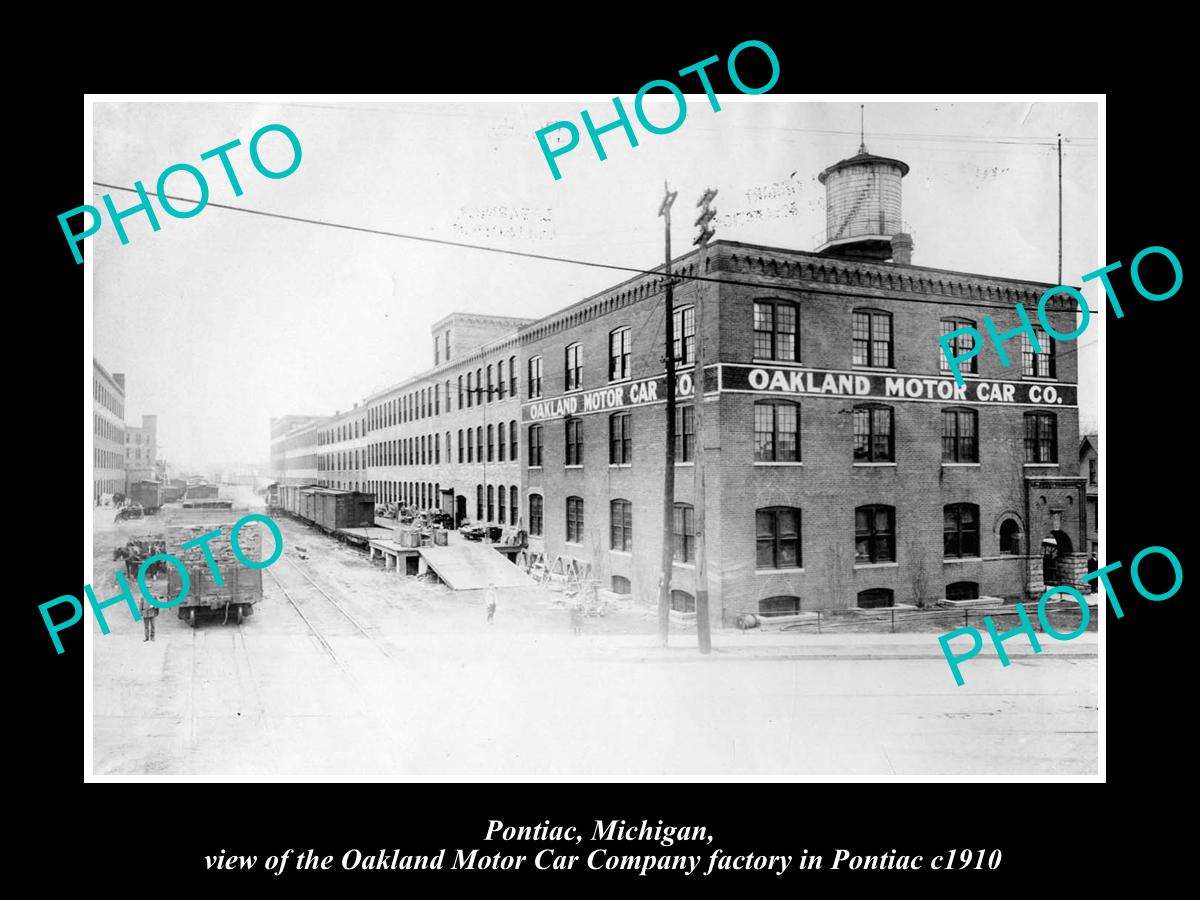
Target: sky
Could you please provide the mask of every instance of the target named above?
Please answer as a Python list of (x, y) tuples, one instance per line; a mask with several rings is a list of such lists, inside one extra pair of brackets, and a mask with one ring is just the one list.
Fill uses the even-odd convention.
[[(662, 221), (657, 215), (666, 180), (680, 194), (672, 241), (678, 255), (692, 246), (692, 206), (706, 187), (717, 188), (716, 238), (813, 251), (825, 220), (821, 169), (858, 151), (860, 110), (858, 102), (802, 102), (799, 98), (720, 96), (720, 112), (702, 95), (688, 95), (685, 121), (673, 133), (654, 136), (633, 122), (640, 145), (632, 148), (620, 129), (603, 136), (608, 159), (599, 161), (580, 122), (586, 108), (598, 125), (613, 119), (611, 98), (592, 96), (523, 102), (332, 100), (273, 102), (96, 102), (93, 107), (93, 181), (131, 187), (138, 178), (152, 192), (160, 172), (176, 163), (190, 163), (206, 174), (211, 202), (341, 224), (650, 269), (662, 259)], [(85, 245), (94, 262), (93, 354), (109, 371), (126, 373), (126, 422), (138, 425), (142, 414), (158, 414), (160, 456), (185, 469), (268, 460), (270, 416), (333, 413), (433, 365), (430, 325), (453, 310), (539, 318), (627, 278), (627, 273), (441, 246), (208, 207), (190, 219), (174, 219), (157, 210), (161, 229), (154, 233), (143, 213), (124, 219), (130, 243), (122, 247), (109, 220)], [(1097, 111), (1095, 103), (870, 102), (863, 111), (868, 151), (907, 162), (902, 214), (914, 237), (913, 264), (1050, 283), (1057, 283), (1057, 134), (1063, 134), (1063, 283), (1072, 284), (1101, 265), (1097, 241)], [(247, 151), (251, 135), (272, 122), (292, 128), (302, 145), (301, 165), (285, 179), (267, 179), (254, 170)], [(1098, 381), (1097, 316), (1079, 340), (1081, 431), (1095, 430)], [(533, 133), (563, 119), (578, 125), (582, 144), (557, 159), (563, 178), (554, 180)], [(236, 138), (243, 144), (229, 153), (244, 193), (236, 197), (217, 159), (201, 161), (200, 154)], [(271, 133), (260, 144), (265, 165), (282, 170), (292, 158), (285, 138)], [(138, 202), (134, 194), (97, 188), (87, 202), (99, 207), (106, 192), (120, 211)], [(178, 172), (166, 182), (169, 195), (198, 197), (195, 179)], [(671, 100), (645, 104), (651, 122), (669, 123), (677, 111)], [(1083, 288), (1093, 310), (1104, 306), (1096, 281)]]

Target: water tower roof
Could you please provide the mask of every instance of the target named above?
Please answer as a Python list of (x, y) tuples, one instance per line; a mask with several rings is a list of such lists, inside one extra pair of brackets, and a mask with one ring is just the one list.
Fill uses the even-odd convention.
[(828, 176), (837, 170), (855, 165), (868, 164), (890, 164), (900, 168), (902, 177), (909, 172), (909, 166), (902, 161), (895, 159), (878, 156), (862, 151), (852, 157), (844, 159), (828, 167), (819, 174), (818, 179), (821, 184), (825, 183)]

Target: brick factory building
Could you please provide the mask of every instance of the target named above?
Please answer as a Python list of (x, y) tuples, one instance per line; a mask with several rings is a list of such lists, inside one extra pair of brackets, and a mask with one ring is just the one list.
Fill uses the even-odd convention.
[(125, 425), (125, 492), (129, 493), (129, 486), (138, 481), (149, 480), (158, 480), (159, 476), (157, 454), (157, 415), (143, 415), (141, 426)]
[(319, 427), (328, 417), (296, 415), (288, 415), (270, 419), (270, 448), (272, 477), (281, 484), (316, 484), (317, 472), (317, 432)]
[(103, 495), (125, 492), (126, 486), (126, 464), (124, 415), (125, 397), (124, 374), (111, 374), (94, 358), (93, 363), (93, 502), (98, 504)]
[[(1039, 353), (1021, 336), (1005, 343), (1013, 364), (1005, 368), (990, 345), (967, 365), (965, 387), (956, 388), (937, 342), (938, 335), (991, 316), (1001, 333), (1020, 326), (1014, 303), (1033, 311), (1050, 285), (911, 265), (912, 240), (900, 219), (900, 181), (908, 166), (863, 151), (825, 170), (828, 221), (817, 253), (719, 240), (672, 261), (678, 390), (672, 605), (690, 612), (696, 588), (693, 471), (697, 448), (704, 448), (709, 589), (714, 620), (728, 625), (742, 612), (785, 614), (816, 609), (910, 605), (948, 599), (1039, 597), (1046, 585), (1079, 583), (1088, 552), (1085, 479), (1078, 476), (1077, 360), (1038, 329)], [(435, 368), (365, 399), (355, 410), (319, 426), (316, 464), (319, 483), (374, 491), (379, 498), (526, 529), (532, 550), (586, 562), (602, 586), (650, 600), (657, 596), (661, 559), (665, 427), (664, 280), (661, 272), (637, 276), (536, 321), (454, 313), (433, 326)], [(696, 340), (705, 342), (703, 431), (693, 427)], [(1047, 313), (1058, 332), (1075, 330), (1075, 309), (1069, 300), (1054, 298)]]

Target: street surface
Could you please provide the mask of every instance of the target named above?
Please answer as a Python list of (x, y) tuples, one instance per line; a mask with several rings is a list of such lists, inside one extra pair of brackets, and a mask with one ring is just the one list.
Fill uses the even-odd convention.
[[(630, 605), (571, 633), (568, 614), (544, 588), (501, 590), (494, 624), (488, 625), (481, 592), (454, 592), (369, 565), (365, 554), (289, 520), (278, 519), (285, 535), (285, 557), (264, 572), (264, 599), (243, 625), (208, 619), (193, 630), (170, 609), (158, 616), (156, 642), (143, 642), (143, 629), (119, 606), (110, 607), (110, 635), (102, 636), (92, 616), (94, 774), (346, 778), (640, 775), (968, 775), (985, 776), (1095, 774), (1097, 767), (1097, 665), (1095, 632), (1066, 643), (1043, 640), (1044, 652), (1035, 657), (1022, 639), (1007, 642), (1013, 665), (1002, 668), (990, 646), (963, 667), (966, 686), (957, 687), (933, 634), (808, 634), (717, 630), (709, 658), (696, 653), (694, 633), (673, 633), (670, 648), (656, 647), (654, 611)], [(150, 523), (109, 524), (111, 513), (97, 511), (94, 584), (100, 599), (116, 593), (111, 549), (129, 535), (151, 531)]]

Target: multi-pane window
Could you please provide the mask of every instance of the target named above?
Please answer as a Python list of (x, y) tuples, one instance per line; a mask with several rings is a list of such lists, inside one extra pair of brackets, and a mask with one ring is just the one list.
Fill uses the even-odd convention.
[(694, 508), (691, 504), (678, 503), (674, 505), (673, 528), (673, 557), (676, 562), (686, 563), (695, 562), (695, 515)]
[(565, 465), (583, 465), (583, 424), (580, 418), (571, 418), (566, 421), (565, 428)]
[(854, 460), (858, 462), (894, 462), (893, 411), (890, 407), (874, 405), (860, 405), (853, 408), (854, 446)]
[(611, 549), (619, 551), (632, 551), (632, 505), (630, 501), (622, 499), (611, 500), (610, 506), (611, 528)]
[(499, 462), (504, 462), (506, 458), (506, 447), (507, 443), (506, 424), (502, 422), (497, 425), (497, 456)]
[(695, 613), (695, 600), (694, 595), (684, 591), (678, 590), (672, 590), (670, 598), (671, 608), (672, 611), (683, 613)]
[(857, 606), (860, 608), (881, 608), (892, 607), (894, 604), (894, 595), (892, 589), (870, 589), (858, 593), (857, 598)]
[(797, 357), (797, 312), (795, 304), (785, 301), (763, 300), (754, 302), (753, 313), (754, 337), (754, 357), (758, 359), (767, 359), (783, 361), (795, 361)]
[(468, 372), (466, 378), (466, 398), (468, 408), (472, 407), (474, 402), (473, 373)]
[(610, 464), (627, 464), (632, 462), (631, 440), (632, 436), (631, 425), (631, 417), (629, 413), (615, 413), (610, 418)]
[[(970, 334), (959, 334), (952, 338), (949, 344), (951, 353), (956, 357), (961, 357), (975, 347), (974, 336)], [(974, 327), (975, 323), (970, 320), (954, 318), (947, 318), (940, 321), (940, 331), (943, 336), (962, 328)], [(958, 364), (960, 372), (967, 373), (977, 373), (977, 356), (966, 359), (960, 359)], [(939, 367), (941, 371), (950, 371), (949, 361), (939, 342), (936, 346), (938, 350)]]
[(517, 357), (514, 355), (509, 357), (509, 369), (510, 377), (509, 392), (514, 399), (518, 394)]
[(1040, 350), (1035, 352), (1028, 331), (1022, 331), (1022, 375), (1027, 376), (1051, 378), (1055, 377), (1055, 353), (1054, 344), (1042, 329), (1034, 327), (1034, 331)]
[(947, 462), (978, 463), (977, 413), (972, 409), (947, 409), (942, 411), (942, 461)]
[(581, 543), (583, 526), (583, 499), (579, 497), (568, 497), (566, 501), (566, 542)]
[(977, 582), (961, 581), (947, 585), (946, 590), (946, 599), (952, 601), (972, 600), (979, 599), (979, 586)]
[(1089, 458), (1089, 484), (1095, 485), (1098, 484), (1098, 461), (1095, 457)]
[(539, 536), (543, 534), (543, 497), (539, 494), (531, 494), (529, 497), (529, 531), (530, 535)]
[(470, 428), (466, 429), (467, 439), (467, 463), (474, 462), (474, 430)]
[(458, 402), (457, 407), (460, 411), (464, 405), (463, 392), (464, 394), (463, 383), (463, 375), (457, 375), (457, 394)]
[(675, 309), (673, 313), (673, 354), (677, 364), (683, 366), (690, 365), (695, 362), (695, 309), (691, 306)]
[(494, 431), (494, 426), (491, 424), (487, 424), (487, 442), (486, 461), (492, 462), (494, 458), (494, 440), (495, 436)]
[(518, 439), (517, 422), (515, 419), (510, 421), (509, 426), (510, 450), (509, 455), (509, 459), (514, 462), (518, 462)]
[(801, 510), (787, 507), (770, 507), (756, 510), (756, 567), (760, 569), (773, 568), (796, 568), (802, 565), (800, 528), (801, 524)]
[(528, 359), (528, 386), (530, 399), (538, 398), (542, 396), (542, 356), (535, 356)]
[(695, 433), (694, 408), (692, 404), (682, 404), (676, 406), (675, 417), (675, 461), (680, 462), (692, 461), (694, 455)]
[(1001, 554), (1018, 555), (1020, 551), (1020, 529), (1016, 520), (1012, 518), (1007, 518), (1001, 524), (999, 532), (999, 548)]
[(507, 387), (507, 383), (505, 373), (505, 362), (502, 358), (497, 364), (497, 399), (501, 400), (505, 399)]
[(859, 366), (891, 368), (893, 363), (892, 318), (890, 313), (873, 310), (857, 310), (853, 312), (852, 356), (854, 365)]
[(515, 525), (518, 521), (519, 505), (518, 486), (512, 485), (509, 490), (510, 504), (510, 523)]
[(493, 399), (494, 386), (493, 375), (493, 366), (489, 363), (486, 367), (486, 389), (485, 402), (490, 403)]
[(476, 517), (477, 521), (484, 521), (483, 491), (483, 485), (477, 485), (477, 515)]
[(1029, 463), (1057, 463), (1057, 430), (1056, 415), (1052, 413), (1026, 413), (1024, 417), (1025, 428), (1024, 433), (1025, 461)]
[(977, 504), (959, 503), (944, 506), (944, 557), (949, 558), (974, 557), (980, 556), (979, 511)]
[(530, 425), (528, 431), (529, 467), (541, 467), (543, 455), (543, 439), (542, 432), (543, 426), (539, 425)]
[(855, 511), (856, 545), (855, 557), (857, 562), (880, 562), (895, 561), (895, 542), (894, 507), (882, 505), (859, 506)]
[(629, 378), (631, 373), (631, 330), (628, 326), (614, 330), (610, 334), (609, 382)]
[(755, 421), (755, 461), (799, 461), (799, 405), (786, 401), (761, 401), (754, 404)]
[(564, 390), (569, 391), (579, 389), (582, 385), (582, 346), (577, 343), (566, 347), (565, 355)]
[(484, 430), (482, 425), (476, 427), (476, 437), (477, 457), (479, 462), (484, 462)]
[(487, 504), (487, 521), (491, 522), (495, 520), (494, 497), (494, 486), (489, 484), (486, 488)]

